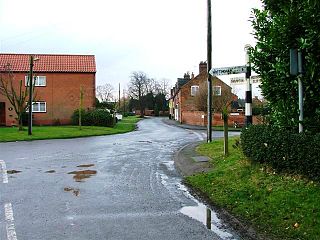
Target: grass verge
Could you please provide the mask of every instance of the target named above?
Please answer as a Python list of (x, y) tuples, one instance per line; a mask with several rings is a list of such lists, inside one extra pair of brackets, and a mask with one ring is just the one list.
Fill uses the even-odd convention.
[(87, 126), (83, 126), (81, 131), (78, 126), (34, 126), (32, 131), (32, 135), (30, 137), (26, 127), (24, 131), (18, 131), (18, 127), (7, 128), (9, 127), (4, 127), (0, 128), (0, 142), (20, 141), (31, 140), (56, 139), (71, 138), (82, 137), (95, 136), (115, 134), (123, 133), (132, 131), (135, 129), (136, 123), (141, 119), (134, 116), (129, 116), (118, 122), (114, 128), (106, 127)]
[[(304, 179), (300, 176), (292, 176), (276, 173), (271, 169), (265, 166), (256, 164), (252, 164), (244, 157), (239, 149), (231, 148), (229, 157), (223, 157), (223, 143), (220, 139), (211, 143), (200, 145), (197, 151), (203, 155), (209, 156), (212, 160), (214, 168), (210, 173), (195, 175), (187, 178), (186, 182), (210, 200), (213, 204), (226, 209), (235, 216), (247, 222), (251, 225), (259, 232), (264, 234), (272, 239), (319, 239), (320, 233), (320, 207), (319, 203), (320, 191), (320, 184)], [(231, 144), (235, 143), (235, 138), (231, 138)]]

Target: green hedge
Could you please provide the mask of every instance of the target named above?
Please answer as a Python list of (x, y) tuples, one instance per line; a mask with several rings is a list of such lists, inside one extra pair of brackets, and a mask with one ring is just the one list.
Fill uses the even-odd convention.
[[(115, 125), (115, 121), (113, 115), (108, 111), (104, 109), (97, 109), (87, 110), (87, 111), (83, 109), (81, 111), (81, 124), (84, 126), (97, 126), (112, 127)], [(78, 125), (79, 123), (79, 109), (75, 110), (72, 116), (72, 124), (74, 125)]]
[(252, 161), (270, 165), (276, 170), (289, 173), (301, 174), (313, 180), (320, 180), (320, 134), (295, 133), (271, 126), (261, 125), (253, 125), (248, 128), (243, 130), (241, 134), (241, 145), (243, 153)]

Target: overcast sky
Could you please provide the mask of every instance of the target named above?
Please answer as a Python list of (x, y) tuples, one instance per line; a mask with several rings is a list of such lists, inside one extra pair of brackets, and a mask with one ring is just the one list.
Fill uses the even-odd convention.
[[(97, 71), (96, 80), (98, 86), (110, 82), (116, 89), (119, 83), (126, 88), (132, 71), (144, 71), (148, 76), (159, 80), (165, 78), (172, 84), (187, 71), (198, 74), (198, 62), (206, 60), (206, 49), (207, 19), (206, 8), (207, 0), (63, 0), (48, 1), (40, 0), (0, 0), (0, 52), (11, 53), (92, 54), (96, 56)], [(254, 46), (254, 40), (251, 34), (252, 30), (249, 20), (252, 8), (262, 7), (260, 0), (212, 0), (213, 58), (213, 67), (221, 67), (237, 65), (243, 65), (245, 61), (244, 45), (249, 43)]]

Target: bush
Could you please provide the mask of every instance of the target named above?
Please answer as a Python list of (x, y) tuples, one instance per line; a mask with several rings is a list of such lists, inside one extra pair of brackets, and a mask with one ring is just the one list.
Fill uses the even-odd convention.
[[(112, 115), (109, 111), (104, 109), (99, 109), (87, 110), (82, 109), (81, 112), (81, 122), (83, 126), (98, 126), (113, 127), (115, 123), (114, 119)], [(79, 109), (75, 110), (72, 116), (72, 124), (74, 125), (78, 125), (79, 123)]]
[(248, 128), (243, 130), (241, 134), (241, 147), (244, 154), (247, 157), (252, 161), (270, 165), (276, 170), (290, 173), (301, 174), (311, 179), (320, 180), (320, 134), (313, 135), (309, 133), (294, 133), (290, 131), (271, 126), (263, 125), (253, 125)]

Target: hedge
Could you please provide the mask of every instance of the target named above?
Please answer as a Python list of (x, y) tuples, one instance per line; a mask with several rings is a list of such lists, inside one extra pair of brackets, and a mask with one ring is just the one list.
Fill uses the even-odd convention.
[[(82, 109), (81, 112), (81, 124), (84, 126), (98, 126), (113, 127), (115, 123), (114, 117), (113, 116), (109, 111), (104, 109), (99, 109), (87, 110)], [(79, 123), (79, 109), (75, 110), (72, 116), (72, 124), (74, 125), (78, 125)]]
[(248, 128), (243, 130), (240, 137), (241, 141), (241, 147), (244, 155), (252, 161), (270, 165), (274, 169), (281, 172), (300, 174), (314, 180), (320, 180), (320, 134), (302, 133), (294, 133), (290, 131), (267, 125), (253, 125)]

